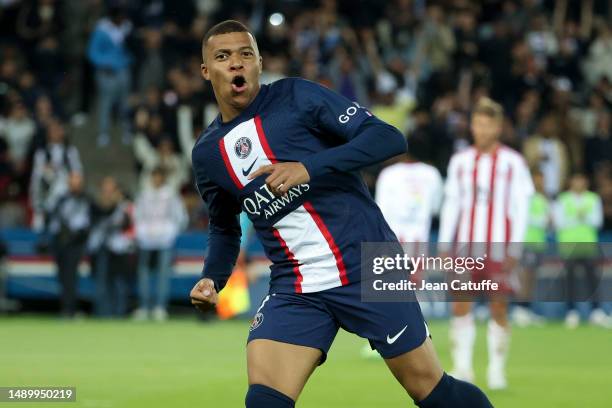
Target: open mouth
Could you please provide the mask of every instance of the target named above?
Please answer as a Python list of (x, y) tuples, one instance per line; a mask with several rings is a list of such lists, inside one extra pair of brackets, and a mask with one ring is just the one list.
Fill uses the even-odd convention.
[(238, 75), (233, 78), (231, 84), (232, 86), (232, 90), (237, 93), (240, 93), (247, 89), (246, 80), (242, 75)]

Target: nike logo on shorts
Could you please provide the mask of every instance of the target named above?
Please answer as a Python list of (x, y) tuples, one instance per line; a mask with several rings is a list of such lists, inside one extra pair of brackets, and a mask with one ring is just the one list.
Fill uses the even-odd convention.
[(257, 156), (253, 162), (246, 170), (244, 169), (242, 169), (242, 173), (244, 177), (248, 176), (256, 162), (258, 158)]
[(392, 337), (388, 336), (390, 335), (388, 334), (386, 339), (388, 344), (393, 344), (404, 332), (407, 328), (407, 324), (401, 331), (394, 336)]

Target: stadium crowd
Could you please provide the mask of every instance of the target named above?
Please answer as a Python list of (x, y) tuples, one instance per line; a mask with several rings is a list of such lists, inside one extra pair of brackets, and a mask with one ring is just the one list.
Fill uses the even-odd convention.
[[(485, 94), (503, 105), (506, 116), (502, 142), (523, 153), (531, 170), (542, 174), (545, 195), (552, 199), (566, 189), (571, 173), (585, 173), (592, 189), (603, 199), (603, 229), (612, 230), (612, 8), (606, 0), (553, 0), (449, 1), (395, 0), (382, 3), (374, 0), (269, 1), (171, 0), (104, 1), (6, 0), (0, 3), (0, 227), (27, 226), (54, 233), (49, 219), (58, 216), (58, 203), (77, 190), (96, 191), (96, 186), (87, 185), (88, 163), (80, 160), (78, 150), (69, 141), (82, 135), (83, 126), (93, 129), (98, 138), (85, 146), (103, 153), (111, 142), (133, 146), (134, 170), (140, 172), (137, 185), (122, 185), (121, 181), (106, 177), (97, 200), (87, 198), (91, 211), (86, 222), (73, 228), (81, 251), (92, 250), (92, 236), (77, 238), (79, 229), (90, 231), (109, 221), (118, 204), (152, 193), (151, 184), (163, 183), (169, 203), (180, 195), (188, 209), (190, 221), (169, 209), (168, 240), (150, 246), (138, 238), (139, 216), (107, 230), (122, 231), (141, 249), (167, 249), (182, 226), (205, 226), (205, 212), (192, 186), (190, 151), (196, 137), (217, 114), (211, 86), (200, 78), (201, 41), (206, 29), (219, 20), (230, 17), (247, 23), (256, 35), (264, 63), (263, 83), (289, 76), (299, 76), (321, 83), (370, 108), (374, 114), (403, 131), (419, 148), (411, 153), (434, 165), (445, 176), (450, 155), (470, 144), (469, 115), (476, 100)], [(165, 286), (160, 282), (156, 304), (158, 316), (163, 316)], [(372, 191), (381, 166), (363, 172)], [(151, 307), (150, 295), (141, 293), (142, 308)], [(108, 190), (119, 190), (124, 189), (108, 204)], [(119, 134), (112, 135), (112, 118), (117, 118)], [(113, 291), (123, 292), (120, 281)], [(143, 269), (149, 260), (141, 259)]]

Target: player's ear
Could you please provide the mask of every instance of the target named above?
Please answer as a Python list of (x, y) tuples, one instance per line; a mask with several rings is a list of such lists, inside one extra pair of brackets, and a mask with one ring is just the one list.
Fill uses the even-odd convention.
[(207, 67), (208, 66), (204, 63), (202, 63), (201, 66), (201, 73), (202, 77), (206, 80), (209, 80), (209, 73)]
[(258, 62), (259, 70), (259, 74), (262, 74), (263, 68), (263, 63), (262, 65), (263, 60), (261, 56), (259, 56), (259, 64)]

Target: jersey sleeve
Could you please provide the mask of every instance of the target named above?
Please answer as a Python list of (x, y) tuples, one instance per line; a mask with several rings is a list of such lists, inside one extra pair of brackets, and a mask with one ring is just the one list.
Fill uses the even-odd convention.
[(311, 129), (316, 136), (328, 141), (333, 147), (308, 156), (301, 163), (306, 167), (311, 179), (335, 172), (351, 172), (375, 164), (402, 153), (406, 152), (406, 142), (404, 136), (398, 130), (375, 117), (366, 109), (338, 94), (320, 85), (304, 80), (297, 80), (294, 89), (294, 96), (306, 126)]
[(197, 190), (208, 207), (209, 217), (208, 242), (208, 251), (202, 275), (206, 278), (210, 278), (215, 284), (217, 291), (222, 290), (233, 270), (240, 248), (241, 231), (239, 217), (241, 210), (239, 202), (231, 195), (209, 179), (205, 172), (194, 159), (194, 168)]
[(293, 89), (296, 104), (308, 127), (319, 132), (322, 137), (337, 138), (347, 141), (353, 138), (362, 122), (366, 119), (373, 116), (369, 111), (352, 101), (324, 86), (304, 79), (296, 79)]

